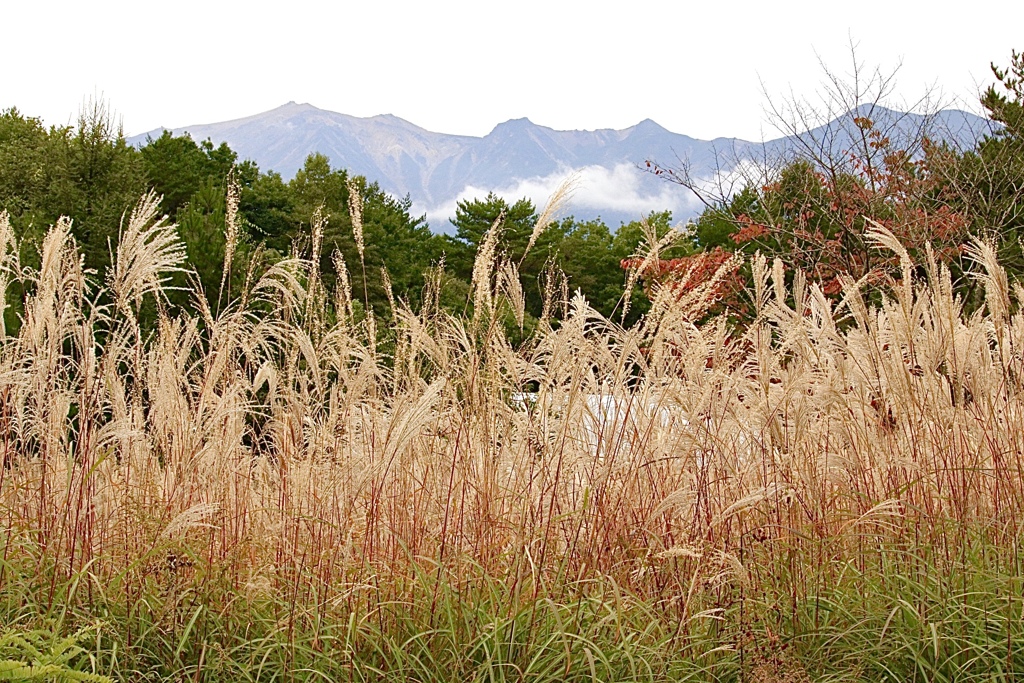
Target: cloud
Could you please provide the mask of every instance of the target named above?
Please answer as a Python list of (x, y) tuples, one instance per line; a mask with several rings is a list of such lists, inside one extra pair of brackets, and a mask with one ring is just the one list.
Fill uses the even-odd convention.
[(566, 168), (549, 175), (516, 180), (502, 187), (466, 186), (455, 198), (432, 207), (414, 206), (415, 213), (425, 213), (430, 224), (438, 232), (448, 232), (452, 229), (449, 219), (455, 215), (457, 202), (484, 197), (492, 191), (510, 203), (527, 196), (540, 211), (560, 185), (574, 173), (578, 176), (575, 191), (563, 213), (586, 219), (601, 215), (612, 227), (615, 220), (634, 220), (650, 212), (671, 210), (676, 220), (683, 220), (699, 213), (701, 205), (698, 199), (686, 189), (644, 173), (631, 164), (623, 163), (610, 168), (595, 165), (576, 169)]

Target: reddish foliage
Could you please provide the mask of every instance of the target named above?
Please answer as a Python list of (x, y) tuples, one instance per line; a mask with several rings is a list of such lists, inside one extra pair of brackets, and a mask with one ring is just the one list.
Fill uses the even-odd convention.
[(745, 214), (740, 214), (736, 219), (740, 229), (730, 237), (735, 243), (740, 244), (756, 239), (764, 235), (768, 232), (768, 228), (764, 225), (754, 221)]
[[(804, 161), (788, 166), (774, 182), (760, 187), (750, 213), (740, 210), (729, 219), (736, 228), (729, 237), (739, 251), (782, 258), (787, 269), (800, 269), (830, 297), (841, 295), (843, 276), (871, 281), (900, 274), (899, 256), (877, 248), (866, 236), (872, 220), (890, 230), (919, 262), (923, 260), (925, 245), (929, 244), (938, 260), (948, 262), (958, 258), (969, 233), (969, 220), (944, 203), (942, 174), (931, 173), (941, 152), (925, 140), (923, 158), (914, 159), (908, 151), (894, 148), (890, 139), (877, 130), (868, 117), (854, 119), (873, 153), (860, 155), (849, 153), (844, 171), (819, 169)], [(644, 276), (663, 282), (676, 279), (683, 290), (694, 288), (730, 258), (730, 252), (718, 247), (711, 251), (686, 258), (660, 262), (655, 272)], [(742, 316), (742, 278), (735, 272), (715, 288), (723, 303)]]

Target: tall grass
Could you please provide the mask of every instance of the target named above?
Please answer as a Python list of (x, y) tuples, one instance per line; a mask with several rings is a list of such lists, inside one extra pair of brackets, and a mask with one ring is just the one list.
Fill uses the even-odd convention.
[[(706, 316), (715, 285), (661, 288), (644, 320), (629, 329), (602, 317), (579, 295), (566, 301), (551, 287), (545, 311), (564, 313), (515, 346), (505, 332), (510, 321), (523, 321), (523, 297), (515, 264), (501, 254), (496, 223), (474, 267), (470, 313), (458, 317), (440, 308), (441, 273), (435, 274), (418, 310), (395, 298), (385, 335), (374, 316), (356, 317), (343, 263), (336, 292), (326, 290), (310, 257), (251, 267), (240, 296), (211, 311), (205, 292), (193, 291), (196, 313), (169, 310), (163, 291), (185, 254), (149, 196), (126, 221), (106, 279), (85, 271), (66, 220), (54, 225), (42, 243), (39, 271), (24, 268), (7, 217), (0, 217), (0, 296), (22, 291), (20, 327), (0, 341), (0, 620), (26, 632), (41, 628), (62, 637), (84, 627), (97, 629), (74, 659), (79, 670), (131, 680), (811, 680), (1009, 680), (1024, 669), (1020, 567), (1024, 425), (1024, 289), (1010, 286), (989, 245), (970, 247), (986, 292), (986, 309), (967, 315), (953, 293), (949, 270), (932, 260), (916, 265), (884, 227), (872, 239), (903, 259), (902, 277), (870, 291), (850, 280), (838, 308), (801, 275), (758, 257), (753, 264), (755, 322), (743, 331)], [(155, 313), (155, 325), (142, 324), (144, 306)]]

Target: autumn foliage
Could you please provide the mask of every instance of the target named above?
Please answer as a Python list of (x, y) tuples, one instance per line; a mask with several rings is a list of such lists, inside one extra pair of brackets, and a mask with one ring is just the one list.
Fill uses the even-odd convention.
[[(845, 157), (828, 168), (804, 159), (792, 160), (760, 187), (749, 186), (726, 201), (705, 211), (693, 228), (696, 253), (682, 258), (663, 260), (643, 274), (649, 286), (656, 282), (685, 290), (697, 286), (738, 254), (750, 256), (757, 252), (782, 259), (789, 273), (799, 270), (821, 285), (824, 295), (837, 298), (843, 288), (843, 279), (876, 283), (899, 273), (900, 263), (896, 255), (880, 252), (866, 236), (875, 223), (891, 231), (920, 263), (932, 259), (949, 264), (958, 262), (969, 234), (970, 220), (952, 206), (946, 196), (945, 175), (935, 169), (945, 159), (944, 150), (926, 140), (918, 155), (896, 145), (865, 116), (853, 119), (870, 153), (845, 152)], [(746, 315), (747, 307), (741, 296), (749, 274), (737, 265), (715, 285), (715, 293), (739, 319)], [(623, 261), (623, 268), (636, 267), (636, 262)]]

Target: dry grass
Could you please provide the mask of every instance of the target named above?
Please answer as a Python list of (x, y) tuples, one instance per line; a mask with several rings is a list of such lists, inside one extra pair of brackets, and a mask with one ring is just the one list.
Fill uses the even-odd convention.
[[(212, 313), (196, 292), (197, 315), (160, 313), (154, 330), (140, 329), (139, 309), (182, 264), (182, 252), (147, 198), (127, 222), (106, 291), (83, 267), (66, 222), (54, 225), (43, 243), (40, 271), (22, 269), (6, 218), (0, 218), (3, 284), (21, 283), (21, 329), (0, 339), (0, 527), (6, 562), (19, 553), (50, 569), (39, 577), (39, 595), (84, 572), (136, 601), (155, 580), (167, 589), (212, 577), (253, 599), (276, 594), (296, 603), (365, 604), (400, 598), (420, 569), (503, 577), (515, 599), (558, 593), (592, 580), (609, 581), (675, 617), (681, 632), (716, 619), (738, 601), (782, 587), (796, 617), (799, 600), (843, 581), (843, 572), (869, 572), (891, 548), (928, 548), (918, 570), (940, 573), (978, 545), (1019, 548), (1024, 437), (1024, 313), (987, 245), (973, 246), (989, 302), (986, 311), (965, 315), (942, 265), (905, 263), (904, 276), (880, 293), (847, 281), (840, 309), (798, 274), (788, 283), (781, 263), (754, 262), (756, 323), (738, 333), (718, 319), (699, 325), (711, 287), (680, 298), (667, 288), (657, 294), (649, 316), (630, 330), (602, 317), (577, 296), (563, 321), (542, 320), (536, 336), (516, 349), (505, 337), (503, 319), (523, 315), (515, 264), (503, 260), (487, 239), (474, 272), (474, 313), (462, 319), (438, 309), (436, 290), (418, 312), (396, 301), (392, 344), (383, 352), (372, 320), (356, 320), (344, 269), (333, 309), (308, 260), (286, 260), (249, 279), (242, 296)], [(881, 227), (874, 235), (881, 248), (902, 250)]]

